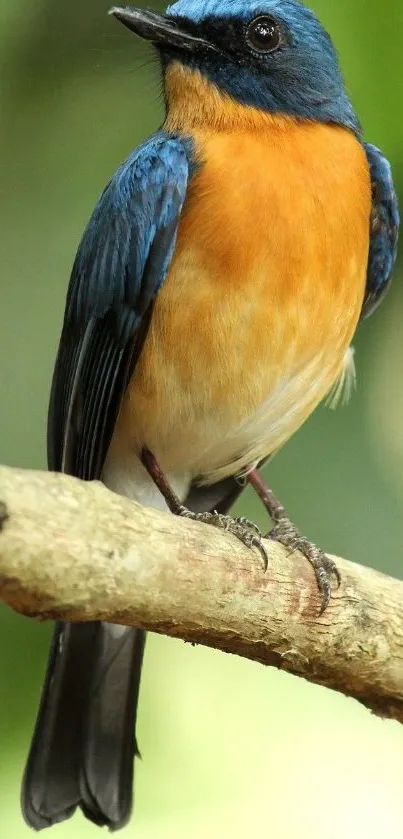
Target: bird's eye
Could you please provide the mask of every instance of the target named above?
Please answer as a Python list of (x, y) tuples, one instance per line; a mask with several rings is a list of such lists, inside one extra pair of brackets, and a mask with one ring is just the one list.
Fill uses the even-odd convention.
[(245, 36), (248, 46), (255, 51), (263, 53), (268, 53), (277, 49), (281, 43), (281, 32), (275, 20), (267, 15), (261, 15), (252, 20), (247, 27)]

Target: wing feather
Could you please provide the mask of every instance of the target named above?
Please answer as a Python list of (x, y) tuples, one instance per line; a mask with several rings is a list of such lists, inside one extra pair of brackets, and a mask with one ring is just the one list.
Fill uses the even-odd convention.
[(166, 276), (172, 256), (180, 216), (186, 193), (189, 170), (189, 148), (185, 141), (161, 132), (135, 151), (121, 167), (105, 189), (88, 224), (75, 259), (68, 291), (63, 329), (53, 378), (48, 421), (48, 456), (49, 468), (68, 472), (84, 479), (99, 479), (122, 398), (129, 377), (141, 352), (152, 311), (153, 301)]
[(361, 315), (361, 319), (372, 314), (382, 300), (390, 284), (393, 268), (396, 260), (399, 225), (399, 217), (398, 200), (394, 186), (390, 163), (376, 146), (366, 143), (364, 146), (369, 164), (372, 188), (372, 206), (370, 224), (370, 243), (368, 263), (366, 291)]

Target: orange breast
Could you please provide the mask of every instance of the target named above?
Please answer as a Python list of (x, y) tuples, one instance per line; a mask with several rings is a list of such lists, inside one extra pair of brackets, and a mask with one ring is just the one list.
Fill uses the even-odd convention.
[(351, 134), (342, 128), (276, 119), (267, 124), (263, 130), (252, 127), (219, 131), (198, 127), (192, 131), (201, 166), (191, 183), (180, 224), (174, 258), (165, 284), (158, 295), (146, 343), (123, 405), (117, 433), (129, 432), (134, 448), (146, 442), (168, 471), (185, 468), (192, 474), (202, 474), (209, 482), (232, 473), (276, 450), (300, 426), (331, 386), (341, 370), (358, 320), (364, 294), (369, 238), (370, 192), (369, 173), (363, 149)]

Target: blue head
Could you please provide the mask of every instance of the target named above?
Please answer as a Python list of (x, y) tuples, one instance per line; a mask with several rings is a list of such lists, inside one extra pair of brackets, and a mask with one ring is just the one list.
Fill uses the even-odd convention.
[(112, 13), (137, 34), (153, 42), (158, 49), (165, 71), (174, 60), (198, 72), (220, 91), (228, 95), (237, 102), (271, 113), (278, 113), (321, 122), (341, 124), (360, 134), (359, 124), (345, 89), (337, 55), (329, 36), (314, 14), (297, 0), (177, 0), (162, 16), (136, 9), (113, 9)]

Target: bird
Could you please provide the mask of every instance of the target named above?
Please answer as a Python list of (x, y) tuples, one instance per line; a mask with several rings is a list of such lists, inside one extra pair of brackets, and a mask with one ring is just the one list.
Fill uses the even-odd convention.
[[(330, 391), (336, 399), (353, 384), (354, 362), (351, 343), (358, 324), (376, 309), (389, 286), (397, 248), (399, 213), (390, 164), (378, 147), (364, 141), (361, 125), (349, 97), (332, 40), (313, 12), (297, 0), (179, 0), (161, 14), (132, 7), (112, 7), (112, 17), (155, 48), (160, 60), (165, 116), (162, 126), (131, 153), (106, 185), (86, 228), (73, 265), (51, 391), (48, 424), (48, 467), (87, 480), (101, 480), (113, 491), (152, 507), (228, 530), (268, 562), (260, 531), (247, 519), (230, 517), (229, 509), (248, 483), (253, 486), (273, 519), (270, 537), (305, 553), (316, 575), (323, 611), (340, 576), (330, 558), (301, 535), (258, 470), (287, 442)], [(134, 759), (138, 753), (135, 723), (145, 636), (143, 630), (99, 622), (56, 625), (39, 711), (22, 784), (22, 809), (26, 822), (37, 831), (69, 818), (77, 808), (93, 823), (115, 830), (126, 824), (131, 815)]]

